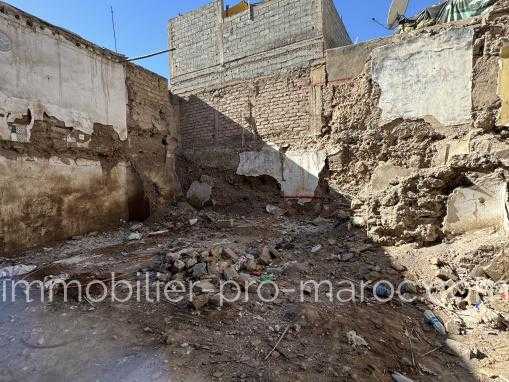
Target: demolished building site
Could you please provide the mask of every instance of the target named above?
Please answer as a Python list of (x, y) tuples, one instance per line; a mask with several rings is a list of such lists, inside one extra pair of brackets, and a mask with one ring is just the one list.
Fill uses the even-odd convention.
[(168, 32), (171, 78), (167, 80), (121, 55), (0, 1), (0, 289), (0, 381), (509, 381), (509, 0), (448, 0), (411, 18), (394, 13), (396, 32), (389, 37), (354, 44), (332, 0), (269, 0), (228, 5), (218, 0), (170, 19)]

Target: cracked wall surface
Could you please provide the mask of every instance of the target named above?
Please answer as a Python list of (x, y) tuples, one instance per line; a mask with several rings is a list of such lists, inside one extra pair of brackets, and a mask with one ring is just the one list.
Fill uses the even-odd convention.
[[(0, 30), (11, 40), (11, 49), (0, 53), (1, 80), (0, 99), (0, 114), (4, 114), (0, 121), (0, 130), (2, 138), (7, 139), (30, 141), (30, 132), (34, 120), (41, 120), (45, 114), (56, 118), (86, 134), (92, 134), (94, 122), (112, 126), (122, 140), (127, 139), (126, 114), (127, 95), (125, 89), (125, 73), (123, 65), (93, 51), (77, 46), (75, 42), (71, 41), (48, 28), (42, 30), (6, 13), (0, 13)], [(32, 115), (32, 120), (26, 127), (26, 133), (23, 137), (10, 131), (11, 123), (21, 115), (25, 114), (28, 109)]]
[(319, 176), (325, 166), (326, 153), (322, 151), (294, 151), (280, 152), (278, 147), (268, 147), (263, 150), (252, 152), (244, 152), (240, 153), (240, 161), (236, 173), (245, 176), (256, 176), (268, 175), (277, 180), (281, 187), (282, 192), (285, 197), (294, 198), (302, 202), (306, 202), (313, 199), (319, 182)]
[(133, 191), (129, 187), (131, 174), (129, 166), (124, 162), (119, 162), (105, 174), (100, 162), (86, 159), (64, 160), (57, 157), (41, 158), (22, 156), (10, 159), (0, 156), (0, 180), (1, 204), (0, 221), (1, 225), (0, 238), (0, 252), (6, 255), (19, 250), (59, 240), (64, 240), (74, 235), (84, 234), (93, 230), (97, 231), (113, 227), (122, 219), (127, 220), (129, 216), (128, 203), (129, 193)]
[(498, 124), (504, 126), (509, 127), (509, 42), (504, 40), (500, 53), (501, 60), (500, 61), (499, 75), (498, 88), (498, 94), (501, 99), (502, 103), (498, 118)]
[[(457, 214), (454, 233), (447, 228), (452, 217), (447, 207), (456, 204), (460, 194), (477, 198), (473, 205), (482, 204), (483, 200), (475, 191), (484, 177), (496, 170), (499, 178), (498, 190), (503, 188), (508, 179), (509, 131), (496, 122), (506, 98), (500, 90), (505, 77), (498, 68), (504, 67), (505, 57), (501, 52), (508, 30), (506, 19), (509, 15), (501, 6), (482, 19), (474, 19), (421, 29), (416, 32), (328, 50), (323, 60), (316, 61), (307, 68), (220, 85), (199, 91), (182, 99), (181, 130), (181, 150), (186, 153), (186, 159), (206, 167), (234, 170), (239, 174), (253, 176), (270, 175), (283, 187), (281, 169), (291, 153), (324, 153), (324, 169), (316, 174), (316, 182), (308, 182), (307, 193), (323, 191), (314, 185), (326, 183), (330, 196), (346, 195), (351, 199), (356, 222), (361, 222), (372, 239), (385, 245), (412, 241), (426, 246), (450, 235), (490, 226), (499, 229), (508, 224), (503, 218), (506, 201), (497, 191), (487, 188), (489, 196), (472, 223), (471, 214)], [(282, 196), (290, 195), (283, 190)]]
[(177, 143), (178, 106), (171, 102), (166, 79), (125, 61), (124, 57), (98, 47), (77, 36), (0, 2), (0, 31), (10, 39), (9, 49), (0, 49), (0, 253), (9, 255), (23, 249), (117, 226), (121, 221), (146, 219), (151, 212), (173, 200), (180, 190), (175, 171), (175, 151)]
[(410, 40), (394, 44), (390, 44), (377, 48), (373, 51), (372, 70), (373, 80), (379, 85), (381, 93), (378, 106), (382, 111), (380, 124), (387, 123), (399, 118), (410, 119), (416, 119), (431, 116), (444, 125), (457, 125), (470, 122), (472, 105), (471, 99), (472, 79), (472, 69), (473, 29), (467, 28), (458, 28), (449, 30), (430, 36), (417, 36)]

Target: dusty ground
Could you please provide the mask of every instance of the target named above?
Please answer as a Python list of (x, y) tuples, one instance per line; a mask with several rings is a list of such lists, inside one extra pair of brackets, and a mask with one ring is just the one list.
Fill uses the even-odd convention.
[[(283, 291), (272, 303), (264, 303), (252, 292), (248, 302), (235, 302), (221, 308), (210, 304), (196, 311), (187, 301), (154, 303), (130, 301), (125, 303), (74, 301), (64, 303), (61, 296), (51, 303), (26, 303), (22, 301), (3, 303), (0, 312), (0, 342), (3, 347), (0, 368), (0, 381), (43, 380), (158, 380), (192, 381), (225, 380), (272, 380), (391, 381), (391, 372), (399, 372), (416, 381), (507, 381), (509, 354), (507, 328), (477, 324), (460, 334), (448, 336), (476, 349), (474, 359), (459, 358), (424, 320), (425, 301), (408, 304), (397, 300), (387, 303), (378, 303), (367, 290), (365, 302), (346, 303), (330, 302), (323, 287), (316, 302), (307, 294), (301, 303), (297, 289), (301, 280), (331, 280), (338, 291), (337, 282), (346, 279), (356, 281), (386, 279), (395, 282), (408, 278), (419, 288), (421, 282), (434, 280), (436, 271), (429, 263), (437, 263), (436, 256), (460, 250), (452, 243), (420, 250), (410, 246), (384, 249), (375, 245), (344, 219), (315, 219), (317, 213), (299, 213), (293, 208), (287, 216), (279, 217), (266, 213), (261, 203), (245, 209), (242, 216), (217, 207), (197, 211), (181, 203), (153, 222), (135, 226), (127, 224), (117, 231), (77, 238), (52, 247), (26, 253), (18, 260), (4, 259), (3, 266), (19, 263), (37, 265), (37, 269), (25, 278), (33, 280), (66, 272), (78, 279), (107, 278), (111, 270), (133, 281), (148, 272), (153, 287), (166, 255), (186, 248), (209, 249), (218, 244), (239, 253), (259, 253), (264, 245), (277, 249), (277, 258), (260, 272), (252, 272), (252, 277), (258, 280), (269, 274)], [(346, 336), (352, 330), (367, 343), (354, 345)], [(132, 232), (141, 233), (142, 240), (126, 240)], [(447, 319), (439, 307), (429, 304), (442, 319)], [(502, 311), (508, 306), (501, 296), (497, 310)], [(262, 288), (265, 297), (270, 297), (270, 288)], [(197, 218), (198, 222), (191, 226), (188, 219)], [(320, 250), (313, 253), (312, 248), (320, 244)], [(165, 231), (158, 235), (150, 236), (150, 232)]]

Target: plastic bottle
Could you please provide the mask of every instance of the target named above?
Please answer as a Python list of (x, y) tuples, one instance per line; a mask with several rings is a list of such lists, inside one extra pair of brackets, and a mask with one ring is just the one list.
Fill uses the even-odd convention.
[(383, 299), (387, 298), (391, 296), (392, 292), (391, 288), (387, 286), (387, 285), (383, 283), (379, 283), (373, 291), (375, 296)]
[(408, 378), (405, 376), (399, 373), (396, 372), (392, 374), (392, 379), (396, 382), (414, 382), (412, 379)]
[(444, 326), (436, 316), (431, 310), (426, 310), (424, 313), (425, 318), (427, 323), (431, 325), (437, 332), (443, 336), (447, 335), (446, 334), (446, 330)]

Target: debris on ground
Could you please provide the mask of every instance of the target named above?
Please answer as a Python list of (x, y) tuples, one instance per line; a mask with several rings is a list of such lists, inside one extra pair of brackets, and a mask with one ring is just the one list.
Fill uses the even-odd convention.
[(20, 265), (15, 265), (1, 268), (0, 271), (0, 279), (5, 278), (12, 278), (18, 276), (22, 276), (33, 271), (38, 266), (34, 265), (30, 265), (18, 264)]
[(285, 213), (286, 212), (282, 209), (276, 206), (269, 204), (267, 204), (266, 207), (266, 212), (272, 215), (277, 216), (283, 216)]
[(349, 331), (346, 336), (347, 336), (348, 343), (355, 347), (362, 346), (368, 346), (368, 344), (365, 339), (358, 335), (357, 334), (355, 331)]

